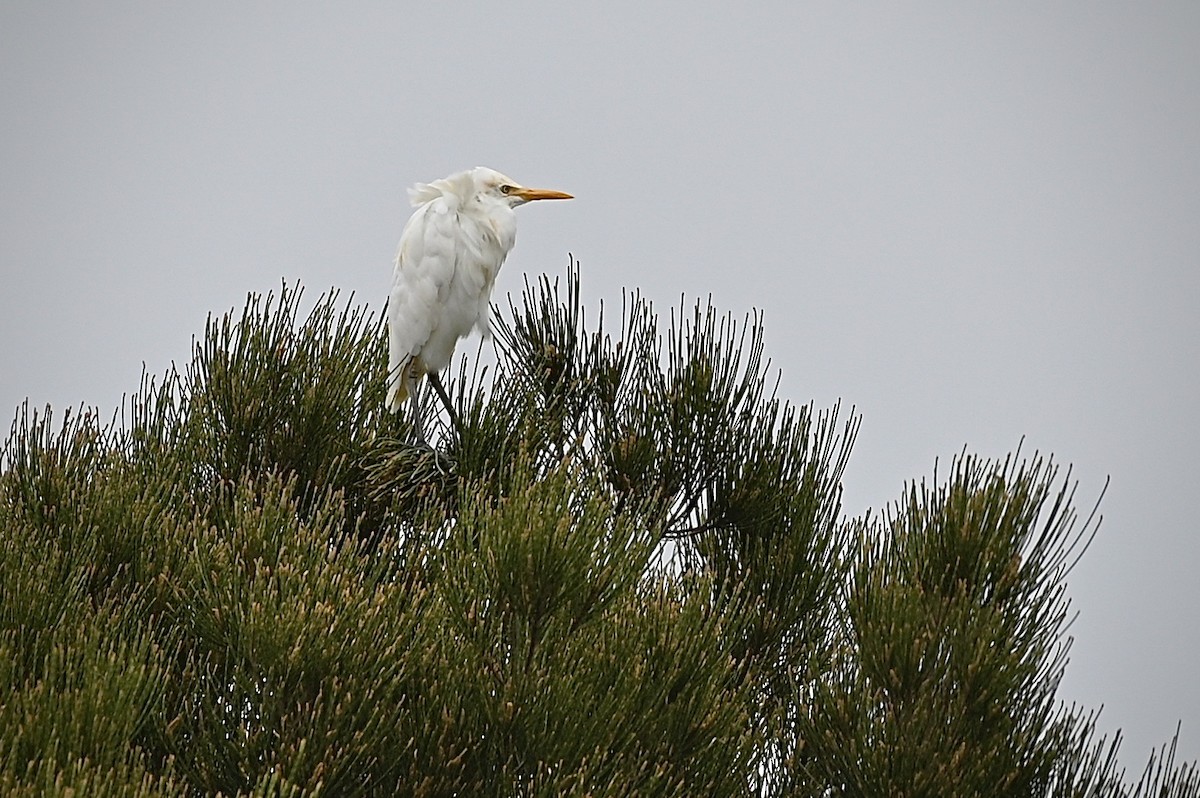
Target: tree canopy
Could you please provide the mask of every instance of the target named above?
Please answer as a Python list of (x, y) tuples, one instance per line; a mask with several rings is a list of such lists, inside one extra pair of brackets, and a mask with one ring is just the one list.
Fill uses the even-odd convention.
[(665, 321), (636, 293), (624, 296), (616, 331), (585, 319), (574, 265), (563, 283), (540, 279), (497, 316), (494, 363), (465, 357), (449, 385), (462, 427), (454, 426), (430, 394), (396, 417), (384, 410), (386, 363), (381, 317), (332, 291), (307, 308), (299, 289), (286, 287), (208, 324), (184, 370), (146, 379), (110, 423), (90, 411), (19, 410), (0, 463), (0, 786), (9, 795), (499, 796), (1200, 796), (1200, 773), (1166, 746), (1133, 778), (1119, 767), (1116, 740), (1097, 737), (1094, 714), (1056, 698), (1069, 647), (1066, 577), (1096, 528), (1077, 514), (1070, 474), (1038, 454), (990, 461), (964, 452), (931, 481), (910, 484), (885, 513), (845, 518), (840, 485), (859, 424), (853, 413), (788, 402), (776, 394), (757, 316), (738, 322), (705, 304), (672, 309)]

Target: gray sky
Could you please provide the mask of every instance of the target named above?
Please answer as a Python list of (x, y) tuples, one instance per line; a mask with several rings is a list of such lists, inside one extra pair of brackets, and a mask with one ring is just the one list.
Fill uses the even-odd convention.
[(382, 309), (411, 184), (483, 163), (528, 184), (569, 190), (577, 200), (521, 209), (519, 242), (499, 280), (500, 292), (520, 289), (522, 272), (563, 274), (570, 251), (582, 262), (585, 295), (618, 304), (622, 287), (638, 287), (664, 311), (684, 293), (739, 315), (760, 307), (785, 398), (856, 406), (865, 419), (844, 485), (847, 513), (882, 507), (962, 449), (1001, 458), (1020, 443), (1074, 465), (1085, 513), (1111, 474), (1100, 536), (1071, 579), (1076, 640), (1062, 698), (1103, 710), (1102, 729), (1125, 728), (1125, 762), (1134, 766), (1182, 720), (1181, 755), (1200, 757), (1197, 493), (1200, 443), (1200, 3), (761, 3), (756, 11), (703, 3), (427, 3), (315, 4), (27, 2), (0, 5), (0, 410), (7, 414), (22, 401), (115, 408), (140, 377), (186, 361), (207, 314), (242, 306), (246, 294), (300, 279), (313, 296), (334, 285)]

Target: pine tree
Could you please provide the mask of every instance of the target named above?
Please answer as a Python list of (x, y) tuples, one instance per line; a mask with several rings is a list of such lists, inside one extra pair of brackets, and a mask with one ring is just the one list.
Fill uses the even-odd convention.
[(427, 396), (401, 417), (384, 412), (384, 332), (378, 316), (331, 291), (306, 312), (298, 289), (250, 299), (242, 313), (211, 320), (186, 369), (146, 381), (108, 425), (91, 412), (19, 411), (2, 456), (0, 515), (0, 790), (9, 795), (514, 796), (1200, 796), (1200, 773), (1166, 746), (1133, 783), (1116, 762), (1118, 740), (1097, 739), (1094, 716), (1055, 697), (1067, 656), (1065, 578), (1096, 528), (1076, 520), (1071, 482), (1045, 457), (955, 458), (947, 478), (911, 486), (885, 515), (844, 519), (839, 491), (859, 419), (781, 400), (772, 389), (758, 317), (738, 324), (707, 306), (673, 310), (664, 325), (639, 295), (625, 296), (616, 337), (585, 321), (574, 266), (564, 283), (531, 284), (496, 325), (496, 363), (461, 367), (451, 385), (461, 429)]

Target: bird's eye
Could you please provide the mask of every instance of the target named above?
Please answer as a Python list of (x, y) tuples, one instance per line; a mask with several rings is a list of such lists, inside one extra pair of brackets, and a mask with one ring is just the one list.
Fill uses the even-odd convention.
[(500, 186), (500, 192), (505, 195), (508, 195), (512, 190), (512, 186), (506, 184)]

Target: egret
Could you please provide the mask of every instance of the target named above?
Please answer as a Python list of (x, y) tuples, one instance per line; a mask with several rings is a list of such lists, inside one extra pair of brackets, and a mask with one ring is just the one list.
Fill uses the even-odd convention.
[(502, 174), (486, 167), (476, 167), (427, 184), (418, 183), (408, 191), (411, 203), (416, 208), (401, 234), (388, 306), (389, 364), (388, 408), (398, 412), (425, 374), (453, 416), (454, 411), (437, 375), (451, 361), (457, 341), (476, 329), (486, 336), (490, 319), (490, 298), (498, 272), (515, 241), (516, 225), (514, 209), (527, 202), (546, 199), (572, 199), (571, 195), (558, 191), (525, 187)]

